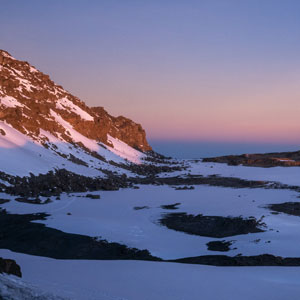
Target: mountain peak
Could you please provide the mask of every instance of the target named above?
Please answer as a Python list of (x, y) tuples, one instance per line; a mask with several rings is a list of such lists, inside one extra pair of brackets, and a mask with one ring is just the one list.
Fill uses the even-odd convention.
[(0, 50), (0, 55), (4, 57), (13, 58), (11, 54), (5, 50), (1, 49)]
[[(34, 142), (62, 157), (66, 156), (76, 162), (85, 161), (81, 158), (76, 157), (77, 152), (86, 155), (91, 155), (95, 158), (108, 161), (113, 159), (109, 153), (113, 153), (123, 159), (138, 163), (145, 152), (152, 150), (147, 141), (145, 132), (141, 125), (136, 123), (129, 119), (121, 116), (113, 117), (102, 107), (89, 107), (77, 97), (68, 92), (51, 80), (49, 76), (41, 72), (27, 62), (14, 59), (6, 50), (0, 50), (0, 145), (2, 140), (2, 144), (15, 143), (9, 139), (9, 134), (26, 143)], [(67, 151), (66, 148), (73, 148), (72, 153)]]
[(49, 76), (39, 71), (28, 63), (14, 59), (7, 51), (1, 49), (0, 70), (0, 119), (10, 124), (15, 128), (25, 134), (37, 137), (39, 129), (49, 131), (56, 136), (58, 131), (62, 134), (61, 130), (54, 128), (52, 111), (60, 115), (64, 120), (68, 122), (77, 130), (86, 137), (94, 139), (99, 142), (107, 143), (107, 135), (117, 138), (121, 140), (129, 145), (142, 151), (149, 151), (151, 148), (146, 140), (145, 133), (141, 126), (124, 117), (114, 117), (110, 115), (102, 108), (90, 108), (82, 101), (65, 90), (61, 86), (54, 83)]

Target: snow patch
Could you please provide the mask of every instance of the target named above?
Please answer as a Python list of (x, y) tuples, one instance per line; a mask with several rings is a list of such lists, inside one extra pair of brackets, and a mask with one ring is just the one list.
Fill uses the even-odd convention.
[(76, 142), (80, 142), (91, 151), (98, 151), (100, 147), (98, 145), (96, 142), (88, 138), (76, 131), (70, 123), (66, 121), (58, 114), (51, 109), (50, 108), (50, 113), (53, 118), (54, 116), (55, 121), (57, 122), (67, 130), (70, 132), (70, 135), (72, 139)]
[(30, 72), (34, 73), (38, 72), (38, 70), (32, 66), (30, 66)]
[(56, 104), (56, 107), (57, 109), (66, 110), (66, 108), (70, 110), (74, 113), (78, 115), (83, 119), (87, 121), (94, 121), (94, 118), (89, 114), (85, 111), (76, 105), (71, 101), (65, 97), (60, 99), (59, 99)]
[(1, 104), (8, 107), (24, 107), (24, 105), (18, 102), (14, 97), (8, 96), (1, 96), (0, 99)]
[(212, 300), (220, 299), (241, 300), (263, 300), (267, 299), (278, 300), (287, 299), (294, 300), (299, 298), (300, 288), (300, 273), (298, 267), (216, 267), (210, 266), (140, 261), (127, 261), (59, 260), (21, 254), (5, 250), (0, 250), (0, 255), (17, 260), (22, 267), (23, 276), (26, 281), (42, 290), (75, 300), (182, 300), (197, 300), (201, 299)]
[(35, 88), (40, 89), (36, 86), (34, 86), (27, 80), (22, 78), (18, 78), (19, 82), (20, 80), (20, 86), (21, 84), (23, 88), (24, 87), (28, 92), (32, 92), (32, 88)]
[(2, 184), (6, 186), (11, 186), (11, 184), (6, 181), (5, 181), (1, 179), (0, 180), (0, 184)]
[(57, 113), (50, 109), (50, 114), (55, 120), (57, 122), (62, 126), (70, 133), (69, 135), (73, 140), (75, 142), (81, 142), (85, 147), (91, 151), (94, 151), (108, 160), (112, 160), (118, 163), (124, 163), (124, 159), (128, 160), (135, 163), (139, 163), (139, 157), (143, 156), (143, 154), (124, 143), (113, 138), (110, 140), (115, 143), (116, 149), (113, 148), (106, 145), (106, 149), (100, 146), (99, 143), (94, 140), (88, 138), (76, 131), (71, 124), (66, 121)]
[(131, 147), (122, 141), (109, 135), (107, 135), (107, 140), (114, 146), (112, 147), (106, 146), (108, 147), (110, 151), (123, 158), (135, 163), (140, 164), (141, 162), (141, 158), (147, 157), (146, 156), (146, 155), (139, 151)]

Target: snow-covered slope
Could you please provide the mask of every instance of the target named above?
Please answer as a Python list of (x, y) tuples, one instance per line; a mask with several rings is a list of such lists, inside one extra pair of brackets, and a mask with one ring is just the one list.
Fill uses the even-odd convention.
[(128, 173), (130, 172), (110, 164), (109, 161), (113, 161), (117, 163), (126, 163), (128, 161), (139, 163), (141, 158), (146, 155), (138, 151), (125, 144), (124, 148), (115, 149), (104, 144), (87, 138), (71, 128), (68, 128), (76, 142), (80, 142), (90, 151), (71, 143), (66, 142), (48, 132), (41, 129), (39, 139), (34, 139), (21, 133), (5, 122), (0, 121), (0, 159), (1, 171), (11, 175), (25, 176), (31, 173), (35, 174), (46, 173), (51, 170), (63, 168), (75, 173), (90, 176), (99, 176), (103, 175), (101, 169), (113, 171), (120, 173)]
[[(58, 260), (15, 253), (5, 250), (0, 250), (0, 254), (6, 257), (13, 258), (21, 264), (24, 275), (23, 284), (29, 287), (34, 285), (47, 292), (57, 294), (68, 299), (77, 300), (195, 300), (203, 299), (208, 300), (263, 300), (267, 299), (278, 300), (288, 299), (293, 300), (299, 299), (300, 288), (299, 284), (300, 274), (298, 267), (219, 267), (183, 264), (137, 261)], [(49, 296), (49, 300), (54, 299)], [(12, 299), (19, 300), (19, 298)]]

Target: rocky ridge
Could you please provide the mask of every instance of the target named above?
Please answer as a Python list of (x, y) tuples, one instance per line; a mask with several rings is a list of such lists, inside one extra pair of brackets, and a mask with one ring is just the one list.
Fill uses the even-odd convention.
[(293, 152), (287, 152), (256, 154), (252, 154), (232, 155), (216, 157), (208, 158), (203, 158), (203, 162), (225, 163), (232, 166), (243, 165), (243, 166), (262, 167), (268, 168), (277, 166), (284, 167), (291, 167), (300, 166), (300, 151)]
[[(57, 114), (70, 124), (77, 131), (86, 137), (111, 146), (107, 136), (109, 135), (122, 141), (132, 147), (142, 151), (147, 151), (152, 150), (147, 141), (145, 132), (141, 125), (136, 123), (122, 116), (114, 117), (108, 114), (103, 107), (89, 107), (82, 101), (65, 90), (61, 86), (54, 83), (49, 76), (39, 71), (27, 62), (18, 60), (14, 58), (6, 51), (0, 49), (0, 95), (1, 101), (0, 120), (5, 121), (19, 131), (36, 139), (40, 140), (40, 129), (44, 130), (68, 142), (74, 142), (67, 130), (57, 123), (52, 112)], [(43, 139), (47, 140), (47, 136)]]

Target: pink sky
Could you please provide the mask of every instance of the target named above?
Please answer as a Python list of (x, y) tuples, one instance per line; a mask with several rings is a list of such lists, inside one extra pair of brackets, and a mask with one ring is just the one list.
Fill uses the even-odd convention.
[[(193, 73), (181, 75), (171, 75), (163, 81), (156, 80), (155, 75), (129, 76), (119, 84), (114, 90), (109, 83), (105, 84), (109, 89), (101, 89), (102, 97), (106, 99), (106, 108), (114, 115), (122, 114), (130, 117), (143, 125), (151, 139), (170, 139), (228, 141), (296, 143), (300, 141), (300, 73), (287, 71), (270, 73), (265, 72), (261, 75), (249, 74), (245, 68), (243, 73), (238, 74), (239, 70), (235, 70), (226, 77), (220, 76), (219, 70), (209, 70), (205, 75), (200, 71)], [(123, 99), (117, 102), (113, 99)]]

